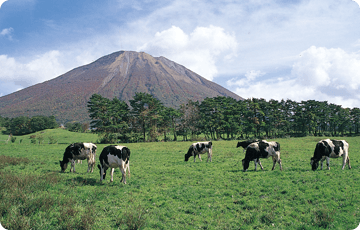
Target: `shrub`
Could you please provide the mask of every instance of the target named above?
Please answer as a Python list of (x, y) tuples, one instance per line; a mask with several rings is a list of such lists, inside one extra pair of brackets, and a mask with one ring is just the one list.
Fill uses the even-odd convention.
[(116, 221), (116, 225), (117, 227), (121, 227), (122, 225), (126, 225), (126, 229), (135, 230), (140, 229), (145, 226), (148, 214), (148, 212), (143, 208), (140, 205), (134, 209), (131, 209), (124, 214), (122, 218), (121, 218)]
[(49, 144), (56, 144), (57, 142), (57, 140), (52, 136), (47, 137), (49, 138)]
[(37, 139), (40, 145), (43, 141), (44, 139), (44, 137), (40, 135), (39, 135), (37, 138)]

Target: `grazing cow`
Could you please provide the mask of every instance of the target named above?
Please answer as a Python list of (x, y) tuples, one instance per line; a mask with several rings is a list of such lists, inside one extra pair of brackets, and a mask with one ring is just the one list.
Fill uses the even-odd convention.
[(280, 166), (280, 170), (282, 170), (282, 166), (280, 156), (280, 144), (277, 142), (268, 142), (264, 140), (260, 140), (262, 141), (252, 143), (246, 148), (246, 152), (245, 157), (242, 161), (243, 168), (243, 172), (248, 170), (250, 161), (254, 161), (255, 165), (255, 172), (257, 169), (257, 164), (258, 162), (260, 166), (263, 171), (263, 167), (260, 161), (260, 158), (267, 158), (271, 156), (272, 156), (273, 164), (272, 170), (274, 170), (276, 163), (277, 162), (278, 162)]
[(128, 170), (129, 171), (129, 175), (130, 177), (130, 165), (129, 167), (130, 161), (129, 163), (130, 157), (130, 149), (124, 146), (111, 145), (104, 148), (99, 157), (100, 164), (98, 164), (98, 167), (100, 171), (100, 180), (101, 182), (105, 178), (106, 174), (106, 170), (111, 167), (111, 177), (110, 182), (113, 182), (113, 173), (115, 168), (119, 167), (120, 170), (122, 174), (122, 178), (120, 182), (122, 182), (126, 185), (126, 170)]
[(248, 140), (240, 142), (238, 142), (236, 148), (241, 147), (243, 147), (244, 151), (244, 153), (248, 145), (252, 144), (252, 143), (260, 141), (257, 139), (253, 139), (255, 140)]
[(87, 159), (88, 163), (88, 168), (87, 172), (93, 172), (94, 167), (95, 163), (95, 158), (97, 146), (95, 144), (91, 143), (74, 143), (70, 145), (65, 149), (63, 160), (64, 161), (60, 161), (60, 166), (63, 173), (67, 168), (68, 163), (71, 162), (71, 166), (70, 171), (75, 172), (75, 160), (82, 160)]
[(323, 169), (323, 161), (326, 159), (328, 170), (330, 170), (330, 158), (337, 158), (341, 156), (343, 157), (343, 162), (342, 169), (344, 169), (347, 162), (350, 170), (351, 168), (350, 162), (348, 154), (349, 144), (344, 140), (335, 140), (325, 139), (320, 141), (316, 144), (316, 146), (315, 151), (310, 163), (314, 171), (318, 168), (320, 159), (321, 161), (321, 169)]
[(210, 158), (210, 162), (212, 162), (212, 142), (210, 141), (208, 142), (200, 142), (194, 143), (190, 146), (188, 151), (186, 155), (185, 153), (185, 161), (189, 161), (187, 160), (192, 156), (194, 156), (194, 163), (197, 155), (201, 162), (202, 160), (200, 154), (204, 154), (206, 152), (208, 153), (208, 157), (207, 162), (208, 162)]

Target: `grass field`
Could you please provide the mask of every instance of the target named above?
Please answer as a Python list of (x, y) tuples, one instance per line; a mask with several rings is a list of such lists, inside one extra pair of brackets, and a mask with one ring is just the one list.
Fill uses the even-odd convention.
[[(262, 159), (264, 171), (255, 171), (253, 162), (247, 172), (242, 172), (241, 161), (244, 157), (243, 149), (235, 148), (237, 141), (213, 141), (213, 163), (206, 163), (207, 156), (203, 156), (203, 161), (194, 163), (192, 157), (188, 162), (184, 162), (184, 156), (191, 142), (141, 143), (126, 144), (131, 150), (130, 166), (131, 176), (125, 185), (120, 183), (121, 173), (117, 168), (114, 174), (114, 182), (110, 183), (109, 174), (104, 182), (100, 182), (99, 170), (95, 168), (94, 173), (87, 173), (87, 161), (76, 165), (76, 173), (70, 173), (68, 168), (65, 173), (60, 173), (60, 161), (68, 143), (82, 141), (97, 141), (97, 136), (93, 134), (80, 134), (56, 130), (47, 130), (41, 134), (55, 136), (59, 144), (31, 144), (28, 136), (20, 137), (13, 143), (4, 144), (7, 136), (0, 136), (0, 223), (8, 229), (202, 229), (355, 229), (360, 223), (360, 137), (338, 138), (347, 140), (350, 145), (350, 158), (352, 169), (341, 170), (342, 159), (330, 159), (331, 171), (323, 170), (311, 171), (310, 160), (319, 137), (276, 139), (281, 145), (281, 154), (284, 170), (280, 172), (279, 165), (271, 172), (272, 163), (270, 159)], [(106, 145), (98, 145), (98, 155)]]

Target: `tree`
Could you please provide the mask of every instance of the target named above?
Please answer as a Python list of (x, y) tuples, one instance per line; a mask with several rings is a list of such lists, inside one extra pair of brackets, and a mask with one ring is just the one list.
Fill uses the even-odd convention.
[(201, 117), (200, 114), (199, 107), (199, 103), (198, 101), (194, 102), (190, 100), (187, 100), (189, 101), (185, 104), (180, 105), (180, 109), (179, 110), (181, 114), (180, 121), (180, 125), (179, 130), (183, 136), (184, 141), (185, 139), (186, 141), (189, 134), (192, 138), (196, 135), (200, 134), (200, 126), (199, 121)]
[(239, 130), (239, 124), (237, 123), (239, 116), (237, 109), (237, 101), (233, 98), (221, 96), (218, 96), (213, 98), (205, 98), (203, 102), (199, 106), (199, 111), (201, 115), (201, 128), (203, 132), (207, 133), (214, 139), (225, 138), (221, 135), (226, 134), (228, 139), (236, 134)]
[(111, 142), (115, 142), (118, 138), (123, 139), (127, 139), (129, 117), (129, 108), (126, 102), (120, 100), (116, 98), (112, 100), (105, 98), (97, 94), (93, 94), (88, 103), (88, 107), (89, 115), (92, 120), (90, 126), (96, 130), (94, 131), (103, 135), (103, 142), (107, 143)]
[(130, 104), (132, 108), (131, 113), (134, 118), (135, 126), (138, 127), (143, 135), (143, 141), (147, 140), (146, 139), (146, 132), (149, 128), (149, 135), (150, 141), (155, 141), (157, 136), (157, 124), (161, 118), (160, 111), (164, 108), (161, 102), (150, 94), (146, 93), (136, 93), (133, 99), (134, 100), (130, 100)]
[(169, 130), (173, 132), (173, 140), (176, 141), (177, 139), (177, 124), (179, 119), (181, 115), (179, 111), (173, 108), (169, 107), (163, 107), (163, 108), (160, 112), (162, 119), (160, 119), (159, 124), (160, 128), (164, 135), (164, 141), (167, 141), (167, 137), (166, 134)]
[(65, 125), (67, 129), (68, 130), (72, 132), (83, 132), (82, 124), (78, 122), (72, 123), (68, 122), (70, 123), (68, 123)]
[(351, 119), (353, 126), (355, 134), (359, 134), (360, 120), (360, 109), (358, 108), (355, 108), (351, 109), (350, 113)]

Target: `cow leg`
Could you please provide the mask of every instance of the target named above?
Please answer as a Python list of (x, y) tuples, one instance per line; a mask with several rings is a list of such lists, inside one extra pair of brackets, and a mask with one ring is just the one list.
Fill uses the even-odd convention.
[(350, 160), (348, 155), (347, 158), (348, 168), (351, 169)]
[(87, 173), (89, 173), (91, 166), (91, 159), (87, 159), (88, 165)]
[(104, 169), (102, 166), (100, 169), (100, 180), (101, 182), (104, 178), (103, 179), (104, 175)]
[(261, 163), (260, 159), (258, 159), (258, 162), (262, 170), (264, 170), (264, 169)]
[(95, 163), (95, 162), (93, 162), (91, 168), (91, 172), (92, 174), (94, 169)]
[(212, 161), (212, 151), (210, 148), (208, 151), (208, 156), (207, 163), (209, 160), (209, 158), (211, 163)]
[(326, 159), (327, 169), (330, 170), (330, 157), (326, 157)]
[(343, 156), (343, 160), (342, 171), (344, 169), (347, 161), (347, 157), (344, 153)]
[(105, 181), (106, 176), (106, 172), (108, 168), (107, 166), (104, 166), (103, 169), (101, 176), (103, 180), (104, 179)]
[(281, 172), (283, 170), (281, 160), (280, 158), (278, 161), (280, 168)]
[(100, 180), (101, 182), (104, 178), (104, 173), (105, 169), (102, 167), (98, 168), (100, 169)]
[(276, 165), (277, 160), (273, 157), (273, 165), (272, 170), (274, 170)]
[(201, 162), (202, 160), (200, 155), (202, 154), (198, 154), (198, 158), (199, 158)]
[(130, 165), (128, 164), (130, 164), (129, 160), (127, 165), (126, 166), (127, 171), (128, 169), (128, 173), (129, 177), (131, 176), (130, 169)]
[(325, 159), (325, 157), (324, 157), (320, 160), (321, 170), (323, 169), (323, 162)]
[(70, 172), (76, 173), (75, 172), (75, 160), (73, 159), (69, 160), (71, 161), (71, 167)]
[[(120, 182), (124, 182), (122, 183), (126, 184), (126, 171), (123, 166), (120, 166), (119, 168), (122, 174), (122, 178)], [(125, 166), (126, 168), (126, 165)]]
[(110, 182), (113, 182), (113, 177), (114, 169), (116, 168), (111, 168), (111, 172), (110, 173), (111, 177)]
[(254, 163), (255, 167), (254, 171), (257, 171), (257, 159), (254, 159)]

